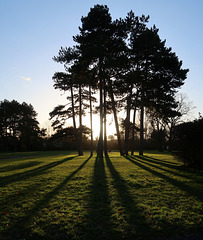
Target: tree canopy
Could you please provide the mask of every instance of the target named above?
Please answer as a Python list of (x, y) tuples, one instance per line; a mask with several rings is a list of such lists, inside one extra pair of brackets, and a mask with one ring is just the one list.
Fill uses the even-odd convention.
[[(145, 16), (137, 17), (132, 11), (128, 13), (125, 19), (117, 19), (113, 21), (107, 6), (98, 4), (91, 8), (87, 16), (81, 18), (81, 26), (77, 35), (72, 37), (76, 44), (71, 47), (62, 47), (59, 51), (58, 55), (53, 58), (56, 62), (64, 64), (65, 69), (65, 73), (55, 73), (53, 79), (55, 83), (54, 87), (70, 93), (67, 99), (71, 106), (66, 112), (67, 116), (72, 116), (73, 120), (73, 126), (76, 134), (76, 113), (79, 115), (79, 121), (80, 135), (75, 134), (75, 141), (78, 141), (79, 150), (79, 154), (82, 155), (82, 117), (85, 108), (89, 107), (92, 114), (91, 93), (93, 88), (99, 95), (100, 132), (97, 152), (99, 157), (103, 157), (103, 152), (107, 156), (107, 134), (106, 130), (107, 112), (112, 111), (114, 116), (116, 131), (120, 153), (128, 155), (129, 147), (129, 137), (131, 113), (133, 109), (135, 119), (136, 111), (139, 111), (140, 115), (139, 131), (140, 133), (140, 155), (143, 155), (144, 129), (144, 118), (146, 110), (150, 114), (156, 112), (161, 115), (171, 117), (180, 114), (176, 111), (177, 103), (175, 96), (178, 89), (183, 85), (187, 75), (188, 69), (182, 69), (182, 63), (170, 47), (166, 47), (166, 41), (161, 40), (156, 26), (149, 28), (147, 25), (149, 21), (149, 16)], [(124, 141), (122, 139), (119, 128), (118, 112), (122, 110), (126, 112)], [(133, 130), (132, 139), (134, 139), (135, 125), (135, 120), (133, 120)], [(90, 96), (89, 104), (86, 96)]]
[(32, 105), (24, 102), (21, 104), (15, 100), (10, 101), (6, 100), (0, 102), (0, 151), (26, 151), (35, 150), (41, 148), (41, 143), (42, 137), (45, 133), (44, 129), (40, 130), (39, 124), (36, 118), (37, 114)]

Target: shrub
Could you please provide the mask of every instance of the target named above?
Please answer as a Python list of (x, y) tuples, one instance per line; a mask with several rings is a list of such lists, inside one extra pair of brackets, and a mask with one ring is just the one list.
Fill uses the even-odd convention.
[(200, 118), (200, 119), (190, 122), (183, 123), (179, 125), (175, 128), (175, 131), (176, 143), (178, 147), (178, 150), (180, 150), (180, 156), (183, 160), (186, 165), (191, 166), (196, 166), (202, 168), (203, 168), (203, 118)]

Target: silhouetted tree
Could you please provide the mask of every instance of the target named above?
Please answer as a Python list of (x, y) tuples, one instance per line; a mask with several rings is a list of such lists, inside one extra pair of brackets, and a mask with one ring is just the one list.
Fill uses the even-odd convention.
[(79, 48), (82, 53), (84, 58), (89, 60), (89, 65), (97, 68), (98, 70), (97, 77), (99, 82), (100, 102), (100, 132), (98, 149), (98, 153), (99, 157), (103, 157), (103, 98), (103, 92), (104, 72), (105, 58), (108, 54), (109, 40), (111, 36), (111, 17), (109, 13), (109, 9), (105, 6), (99, 5), (95, 5), (94, 8), (91, 8), (89, 13), (88, 13), (87, 17), (82, 17), (81, 22), (82, 20), (82, 27), (78, 29), (80, 29), (80, 34), (74, 37), (74, 40), (79, 44)]
[(24, 102), (21, 104), (14, 100), (11, 101), (5, 100), (0, 102), (0, 149), (7, 151), (12, 150), (16, 151), (19, 150), (28, 151), (41, 148), (41, 142), (42, 138), (45, 134), (45, 129), (40, 130), (38, 121), (36, 120), (37, 114), (32, 105)]
[[(125, 29), (125, 25), (123, 20), (112, 21), (107, 6), (95, 5), (90, 11), (86, 17), (82, 17), (82, 26), (80, 29), (80, 34), (74, 37), (74, 40), (79, 44), (78, 46), (82, 54), (83, 58), (88, 59), (89, 63), (89, 68), (93, 68), (96, 69), (95, 74), (96, 72), (95, 78), (98, 79), (98, 83), (100, 99), (100, 133), (98, 150), (98, 154), (101, 158), (103, 155), (103, 136), (104, 128), (103, 130), (105, 116), (106, 112), (104, 103), (107, 97), (108, 91), (112, 92), (108, 95), (112, 97), (113, 92), (110, 90), (112, 85), (112, 74), (115, 79), (115, 73), (121, 70), (121, 66), (125, 64), (126, 61), (124, 61), (126, 53), (125, 54), (126, 47), (125, 40), (127, 36)], [(117, 135), (119, 139), (118, 126), (117, 129)], [(107, 148), (105, 142), (105, 155)], [(116, 112), (114, 108), (114, 117)], [(113, 108), (116, 106), (113, 104)], [(122, 150), (120, 150), (120, 151), (122, 155)]]
[[(70, 107), (65, 111), (67, 112), (63, 112), (60, 114), (60, 110), (64, 110), (65, 105), (58, 108), (58, 107), (53, 110), (50, 114), (51, 119), (55, 118), (53, 117), (59, 114), (61, 115), (62, 114), (64, 120), (63, 121), (63, 122), (72, 117), (73, 121), (74, 132), (75, 134), (75, 139), (77, 143), (79, 142), (77, 133), (76, 120), (76, 116), (78, 113), (78, 111), (76, 111), (75, 104), (75, 97), (73, 87), (74, 89), (74, 85), (71, 74), (66, 73), (62, 72), (56, 72), (53, 77), (52, 79), (54, 80), (54, 88), (65, 92), (66, 91), (70, 91), (70, 96), (67, 96), (67, 100), (70, 101)], [(55, 126), (61, 123), (59, 121), (57, 118), (57, 122), (55, 122), (51, 125)], [(65, 54), (61, 48), (61, 50), (60, 54), (62, 55), (62, 51), (64, 55)], [(67, 116), (67, 117), (65, 116), (66, 114)]]
[(155, 26), (150, 29), (146, 28), (140, 35), (134, 34), (132, 32), (131, 39), (132, 51), (134, 55), (135, 63), (137, 64), (140, 75), (139, 81), (137, 85), (140, 92), (140, 107), (141, 111), (140, 118), (140, 147), (139, 154), (143, 156), (143, 133), (144, 125), (143, 127), (144, 117), (144, 107), (152, 106), (160, 111), (164, 111), (168, 106), (175, 106), (175, 94), (178, 88), (183, 85), (187, 75), (188, 69), (182, 69), (182, 62), (178, 60), (178, 57), (172, 52), (170, 48), (165, 47), (165, 41), (161, 41), (161, 40), (158, 34), (158, 30)]
[[(70, 150), (76, 149), (78, 148), (77, 144), (75, 141), (75, 131), (73, 127), (65, 127), (61, 129), (57, 129), (54, 134), (53, 133), (49, 141), (51, 143), (53, 150), (54, 148), (59, 149), (72, 149)], [(82, 129), (83, 137), (83, 141), (86, 141), (90, 134), (90, 129), (85, 126), (82, 126), (83, 130)], [(80, 129), (76, 129), (79, 136)]]
[(168, 143), (167, 147), (170, 152), (172, 149), (173, 135), (175, 126), (187, 121), (189, 120), (185, 117), (187, 116), (189, 119), (189, 114), (190, 112), (193, 108), (191, 102), (186, 102), (186, 96), (182, 94), (177, 94), (175, 95), (176, 105), (166, 106), (164, 107), (164, 111), (158, 111), (155, 108), (147, 110), (147, 114), (153, 128), (153, 130), (157, 132), (157, 133), (162, 132), (164, 131), (166, 135), (165, 137)]

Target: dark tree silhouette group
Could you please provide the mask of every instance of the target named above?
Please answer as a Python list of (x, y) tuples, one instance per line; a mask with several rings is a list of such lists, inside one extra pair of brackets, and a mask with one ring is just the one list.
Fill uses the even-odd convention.
[[(72, 37), (76, 45), (69, 47), (63, 47), (59, 50), (58, 55), (53, 58), (55, 61), (64, 65), (65, 72), (56, 72), (53, 77), (54, 87), (67, 92), (67, 104), (57, 106), (50, 114), (50, 118), (53, 120), (52, 125), (55, 129), (56, 133), (62, 131), (66, 128), (66, 120), (72, 117), (73, 123), (73, 129), (78, 148), (78, 154), (83, 156), (83, 131), (82, 118), (89, 108), (90, 113), (91, 151), (91, 156), (93, 153), (93, 143), (92, 114), (97, 111), (100, 116), (100, 121), (98, 125), (100, 129), (99, 139), (97, 149), (98, 156), (108, 155), (107, 136), (107, 132), (106, 127), (108, 114), (113, 113), (119, 149), (121, 155), (128, 155), (129, 150), (134, 154), (134, 145), (135, 133), (138, 129), (135, 123), (136, 114), (139, 112), (140, 120), (139, 127), (139, 154), (143, 156), (144, 128), (144, 119), (146, 115), (157, 116), (166, 121), (181, 114), (177, 110), (178, 103), (174, 97), (180, 87), (184, 84), (188, 70), (182, 68), (182, 62), (178, 58), (171, 48), (166, 47), (166, 41), (161, 40), (156, 26), (148, 27), (149, 16), (136, 16), (131, 10), (124, 19), (113, 20), (106, 5), (95, 5), (86, 16), (81, 18), (82, 24), (77, 35)], [(125, 132), (123, 141), (121, 134), (118, 113), (125, 110), (126, 114), (124, 122)], [(93, 102), (96, 102), (95, 93), (99, 95), (99, 106), (93, 110)], [(76, 119), (77, 115), (79, 119), (79, 127), (76, 126)], [(129, 144), (130, 140), (130, 134), (132, 144)]]
[(5, 100), (0, 102), (0, 151), (24, 151), (39, 150), (42, 144), (42, 138), (45, 134), (45, 129), (40, 130), (39, 124), (36, 118), (37, 114), (32, 105), (24, 102), (21, 104), (14, 100), (11, 101)]

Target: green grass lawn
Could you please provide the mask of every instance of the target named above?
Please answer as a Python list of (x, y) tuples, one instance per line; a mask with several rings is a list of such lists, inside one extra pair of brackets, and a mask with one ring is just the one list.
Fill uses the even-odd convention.
[(158, 239), (163, 239), (181, 235), (201, 232), (203, 224), (202, 218), (203, 206), (202, 171), (187, 169), (170, 154), (147, 153), (142, 157), (137, 156), (120, 157), (118, 153), (110, 153), (108, 158), (98, 159), (94, 156), (90, 158), (88, 153), (80, 158), (75, 152), (33, 152), (31, 153), (0, 154), (0, 239), (22, 239), (61, 239), (84, 239), (88, 240), (97, 239)]

